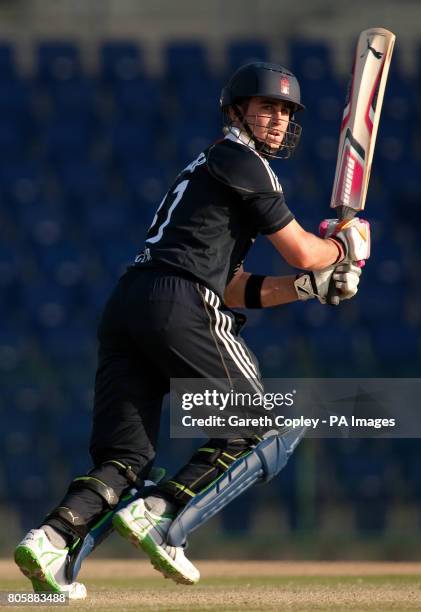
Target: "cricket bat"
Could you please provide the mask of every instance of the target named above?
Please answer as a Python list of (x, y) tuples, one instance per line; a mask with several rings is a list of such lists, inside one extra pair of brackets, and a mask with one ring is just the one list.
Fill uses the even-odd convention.
[[(343, 221), (344, 225), (360, 211), (364, 210), (382, 104), (394, 45), (396, 36), (391, 32), (382, 28), (372, 28), (362, 31), (358, 38), (352, 72), (350, 77), (340, 132), (337, 161), (330, 206), (335, 209), (338, 219)], [(334, 304), (340, 303), (333, 284), (328, 296), (328, 302)]]

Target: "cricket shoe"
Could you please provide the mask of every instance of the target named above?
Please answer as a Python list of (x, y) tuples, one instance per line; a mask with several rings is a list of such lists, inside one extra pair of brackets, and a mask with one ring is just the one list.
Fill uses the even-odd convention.
[(166, 578), (170, 578), (178, 583), (190, 585), (198, 582), (200, 578), (200, 573), (185, 555), (183, 547), (174, 547), (166, 543), (165, 538), (174, 517), (173, 515), (164, 514), (160, 515), (154, 513), (146, 507), (144, 499), (140, 498), (116, 513), (113, 519), (114, 528), (120, 535), (131, 542), (134, 546), (139, 547), (147, 554), (154, 568), (161, 572)]
[(87, 595), (86, 587), (82, 584), (77, 582), (69, 583), (65, 576), (66, 560), (68, 553), (68, 548), (56, 548), (51, 542), (43, 529), (31, 529), (15, 550), (14, 560), (23, 574), (31, 580), (34, 592), (65, 593), (69, 599), (84, 599)]

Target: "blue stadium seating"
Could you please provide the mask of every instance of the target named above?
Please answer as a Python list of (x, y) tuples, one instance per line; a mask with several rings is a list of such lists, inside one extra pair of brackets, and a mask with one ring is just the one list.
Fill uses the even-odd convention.
[(134, 262), (135, 256), (139, 251), (143, 244), (136, 244), (135, 240), (130, 240), (126, 237), (119, 237), (99, 245), (99, 253), (106, 273), (116, 280), (126, 270), (127, 266)]
[(263, 61), (265, 62), (270, 60), (269, 53), (266, 43), (260, 40), (243, 40), (239, 41), (235, 41), (228, 44), (227, 53), (228, 59), (227, 63), (229, 68), (228, 73), (229, 75), (236, 70), (242, 65), (251, 61)]
[(13, 45), (6, 43), (2, 42), (0, 45), (0, 78), (3, 88), (7, 82), (7, 85), (13, 87), (13, 81), (18, 77), (18, 73), (15, 58), (15, 49)]
[(27, 81), (15, 79), (10, 81), (4, 82), (2, 80), (4, 76), (1, 71), (1, 46), (0, 48), (0, 81), (1, 85), (0, 90), (0, 116), (18, 119), (25, 123), (25, 120), (31, 120), (33, 90)]
[[(153, 166), (149, 160), (140, 161), (134, 158), (126, 160), (125, 166), (122, 168), (121, 173), (125, 181), (128, 190), (135, 198), (134, 204), (132, 209), (133, 219), (149, 224), (152, 220), (155, 211), (169, 187), (169, 182), (176, 178), (167, 171), (166, 166), (162, 163)], [(180, 164), (179, 171), (183, 168)]]
[[(60, 488), (49, 475), (48, 464), (52, 462), (71, 477), (88, 469), (87, 444), (96, 355), (95, 326), (110, 291), (142, 245), (156, 208), (177, 173), (222, 133), (217, 99), (228, 72), (212, 72), (213, 63), (203, 42), (187, 41), (170, 42), (164, 50), (164, 74), (148, 77), (141, 45), (134, 41), (105, 41), (98, 49), (98, 70), (89, 75), (81, 62), (81, 50), (75, 42), (59, 40), (40, 44), (35, 50), (35, 78), (19, 75), (12, 45), (0, 44), (0, 316), (0, 350), (2, 475), (6, 478), (0, 496), (13, 492), (18, 510), (32, 528)], [(418, 107), (419, 86), (406, 76), (396, 54), (385, 98), (367, 204), (367, 217), (373, 221), (373, 249), (356, 299), (333, 310), (315, 301), (250, 313), (243, 335), (257, 355), (265, 376), (419, 376), (421, 357), (420, 298), (416, 264), (421, 254), (419, 232), (421, 113)], [(296, 116), (305, 130), (295, 159), (273, 162), (290, 207), (305, 228), (316, 232), (318, 220), (330, 214), (328, 207), (336, 160), (338, 131), (345, 89), (335, 73), (332, 52), (328, 44), (298, 40), (290, 41), (290, 66), (300, 79), (306, 111)], [(417, 502), (421, 496), (417, 445), (381, 444), (348, 440), (347, 445), (319, 443), (340, 495), (353, 508), (357, 529), (372, 530), (375, 525), (385, 526), (393, 486), (386, 478), (390, 464), (405, 480), (409, 497)], [(291, 272), (265, 238), (258, 239), (245, 263), (255, 273), (279, 275)], [(226, 65), (230, 71), (251, 58), (270, 59), (266, 40), (234, 40), (226, 46)], [(283, 475), (282, 487), (289, 495), (287, 510), (291, 528), (298, 526), (297, 473), (292, 466)], [(161, 456), (168, 467), (186, 458), (195, 444), (189, 442), (180, 450), (169, 446), (166, 424), (160, 436)], [(249, 506), (239, 526), (229, 508), (222, 519), (226, 529), (249, 528)], [(323, 461), (317, 453), (316, 468), (323, 471)], [(321, 491), (320, 500), (329, 500), (330, 491)]]
[(70, 80), (54, 82), (50, 88), (50, 94), (52, 102), (52, 111), (53, 115), (64, 118), (68, 117), (73, 120), (79, 119), (80, 120), (85, 119), (86, 121), (95, 122), (97, 111), (99, 94), (95, 80), (91, 78), (79, 78)]
[(35, 202), (40, 196), (44, 181), (44, 169), (39, 160), (19, 156), (16, 158), (13, 156), (6, 158), (0, 166), (0, 188), (2, 195), (11, 200), (14, 207), (17, 204), (29, 204)]
[(83, 216), (83, 224), (86, 228), (91, 238), (96, 241), (106, 241), (111, 238), (122, 236), (129, 226), (131, 221), (131, 215), (130, 200), (121, 198), (112, 198), (110, 197), (105, 200), (94, 202), (90, 205), (85, 207), (82, 212)]
[(68, 81), (80, 77), (82, 73), (82, 69), (79, 50), (78, 46), (72, 42), (56, 41), (44, 42), (39, 44), (37, 50), (37, 58), (38, 62), (37, 71), (37, 76), (40, 82), (49, 85), (56, 81)]
[(108, 179), (106, 167), (100, 162), (81, 158), (76, 155), (70, 159), (65, 160), (57, 169), (57, 176), (63, 195), (68, 201), (70, 209), (75, 210), (92, 201), (92, 197), (105, 197), (107, 190), (107, 185)]
[[(190, 81), (184, 81), (177, 85), (173, 93), (177, 104), (177, 122), (192, 121), (200, 124), (207, 123), (218, 125), (218, 132), (222, 130), (222, 121), (221, 112), (219, 106), (219, 100), (223, 84), (220, 79), (198, 77), (192, 84)], [(171, 116), (169, 116), (167, 121), (171, 122)]]
[(60, 116), (55, 116), (43, 127), (41, 139), (41, 146), (43, 152), (50, 162), (54, 164), (88, 157), (91, 151), (93, 142), (93, 134), (92, 123), (87, 120), (86, 117), (72, 117)]
[(157, 126), (148, 122), (147, 117), (141, 117), (134, 118), (126, 117), (121, 119), (112, 125), (109, 134), (110, 142), (115, 159), (118, 162), (124, 164), (126, 160), (136, 160), (140, 159), (145, 160), (156, 160), (156, 146), (161, 135)]
[(40, 328), (41, 334), (44, 329), (64, 326), (69, 323), (70, 324), (75, 315), (80, 298), (78, 294), (77, 288), (73, 287), (64, 286), (60, 284), (45, 280), (34, 282), (26, 283), (22, 291), (22, 299), (25, 306), (26, 314), (31, 325), (35, 328)]
[(170, 43), (165, 47), (165, 76), (168, 82), (178, 86), (179, 83), (189, 82), (194, 86), (196, 80), (206, 78), (209, 74), (209, 70), (206, 47), (200, 42), (196, 41), (185, 41)]
[(163, 93), (162, 83), (156, 79), (140, 79), (138, 80), (129, 80), (117, 81), (114, 90), (114, 94), (117, 110), (121, 117), (130, 118), (155, 124), (158, 132), (162, 129), (159, 124), (162, 120), (162, 116), (165, 112), (166, 102)]
[(112, 87), (118, 84), (119, 81), (132, 81), (144, 76), (144, 67), (142, 51), (138, 44), (130, 41), (107, 41), (102, 44), (100, 50), (100, 78)]
[(9, 160), (23, 157), (27, 154), (29, 145), (29, 139), (27, 134), (17, 118), (5, 117), (0, 117), (0, 160)]
[(295, 38), (289, 43), (289, 58), (290, 56), (289, 66), (297, 78), (317, 82), (326, 82), (328, 85), (334, 78), (335, 74), (331, 54), (331, 50), (328, 44), (322, 41), (312, 41)]

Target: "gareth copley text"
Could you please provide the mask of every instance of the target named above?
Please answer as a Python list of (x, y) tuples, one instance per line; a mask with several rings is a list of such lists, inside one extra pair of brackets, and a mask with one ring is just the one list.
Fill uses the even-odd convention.
[(328, 419), (316, 418), (310, 418), (302, 416), (292, 418), (281, 415), (266, 414), (258, 417), (251, 417), (235, 415), (231, 415), (227, 417), (219, 415), (211, 415), (204, 417), (195, 417), (189, 414), (182, 416), (181, 422), (184, 427), (229, 427), (233, 428), (254, 427), (276, 427), (299, 428), (305, 427), (315, 429), (321, 426), (328, 426), (334, 428), (348, 427), (355, 428), (373, 428), (371, 429), (392, 428), (397, 424), (394, 418), (363, 418), (354, 416), (330, 415)]

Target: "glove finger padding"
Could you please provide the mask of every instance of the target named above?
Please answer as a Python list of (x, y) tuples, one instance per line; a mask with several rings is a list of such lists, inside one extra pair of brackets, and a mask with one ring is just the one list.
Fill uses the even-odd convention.
[(361, 267), (351, 262), (347, 263), (339, 264), (335, 269), (332, 275), (332, 282), (334, 282), (336, 288), (340, 293), (339, 297), (340, 301), (352, 298), (357, 292), (362, 271)]
[(298, 274), (294, 283), (297, 293), (298, 299), (305, 301), (312, 298), (317, 297), (320, 303), (325, 304), (327, 300), (327, 296), (329, 291), (330, 283), (334, 283), (336, 289), (340, 292), (339, 299), (341, 301), (352, 298), (357, 293), (360, 276), (362, 271), (360, 267), (356, 264), (350, 262), (338, 264), (335, 268), (332, 266), (320, 271), (309, 272)]

